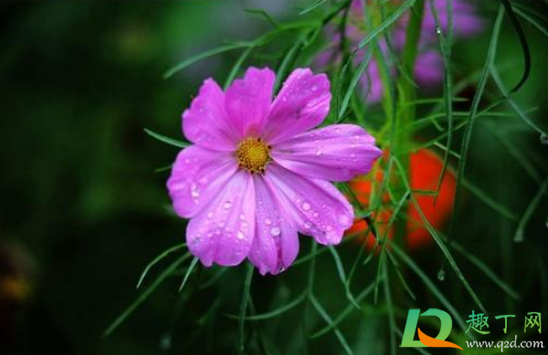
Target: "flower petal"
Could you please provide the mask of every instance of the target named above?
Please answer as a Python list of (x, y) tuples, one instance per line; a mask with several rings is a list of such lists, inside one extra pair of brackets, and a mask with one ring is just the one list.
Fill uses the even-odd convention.
[(248, 173), (241, 170), (234, 174), (218, 194), (201, 212), (191, 219), (187, 227), (186, 237), (189, 249), (193, 255), (197, 256), (205, 266), (210, 266), (214, 263), (221, 265), (230, 266), (239, 264), (247, 257), (252, 245), (255, 226), (255, 196), (252, 176)]
[(420, 53), (417, 57), (414, 70), (414, 74), (416, 79), (419, 84), (427, 87), (430, 86), (434, 86), (440, 84), (443, 80), (444, 71), (443, 60), (440, 54), (436, 51), (431, 50), (423, 53)]
[(273, 88), (275, 80), (275, 73), (268, 68), (260, 69), (251, 67), (247, 70), (243, 79), (235, 80), (226, 92), (226, 107), (232, 123), (240, 138), (251, 136), (256, 136), (260, 133), (269, 113), (273, 94)]
[(325, 74), (315, 75), (308, 69), (295, 69), (287, 79), (272, 105), (270, 114), (266, 123), (263, 136), (267, 142), (272, 145), (283, 141), (297, 134), (302, 133), (320, 124), (328, 114), (330, 106), (331, 97), (329, 80)]
[(283, 209), (293, 220), (299, 232), (313, 236), (318, 243), (327, 245), (339, 243), (345, 230), (352, 226), (354, 215), (353, 208), (342, 194), (330, 183), (322, 180), (310, 179), (294, 173), (274, 163), (268, 166), (265, 178), (278, 192)]
[(186, 218), (190, 218), (203, 209), (234, 174), (238, 167), (235, 158), (232, 153), (226, 152), (212, 151), (195, 146), (190, 146), (180, 152), (172, 168), (171, 174), (168, 180), (167, 185), (173, 204), (174, 209), (179, 216)]
[(328, 126), (301, 134), (274, 147), (271, 153), (274, 160), (282, 166), (296, 173), (309, 177), (333, 181), (347, 181), (359, 175), (368, 173), (376, 159), (381, 155), (381, 150), (375, 146), (375, 139), (362, 128), (356, 125), (346, 124)]
[(221, 151), (234, 151), (237, 147), (237, 137), (230, 123), (230, 121), (225, 109), (225, 95), (216, 82), (212, 79), (207, 79), (201, 87), (198, 96), (193, 100), (189, 109), (185, 110), (182, 116), (183, 120), (183, 131), (188, 140), (204, 148)]
[(284, 210), (275, 191), (267, 185), (267, 181), (261, 176), (254, 176), (254, 184), (256, 197), (255, 226), (255, 234), (252, 247), (249, 254), (249, 259), (259, 270), (264, 275), (267, 273), (276, 274), (282, 271), (291, 265), (297, 256), (299, 248), (299, 243), (297, 231), (293, 224), (292, 218)]

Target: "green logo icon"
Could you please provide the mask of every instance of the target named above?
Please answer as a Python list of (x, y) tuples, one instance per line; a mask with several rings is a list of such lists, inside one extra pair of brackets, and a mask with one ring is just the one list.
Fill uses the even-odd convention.
[[(432, 308), (421, 314), (420, 313), (420, 309), (410, 309), (409, 312), (400, 347), (426, 347), (449, 348), (456, 348), (463, 350), (461, 347), (454, 343), (446, 341), (452, 330), (452, 318), (448, 313), (439, 309), (434, 309)], [(437, 317), (440, 321), (441, 325), (439, 333), (436, 337), (432, 337), (422, 332), (418, 326), (419, 317), (423, 317), (424, 316)], [(415, 333), (415, 329), (417, 329), (419, 340), (414, 340)]]

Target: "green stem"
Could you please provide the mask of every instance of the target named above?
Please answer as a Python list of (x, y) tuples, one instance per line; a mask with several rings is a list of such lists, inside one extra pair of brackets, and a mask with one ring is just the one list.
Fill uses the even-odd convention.
[[(399, 109), (397, 113), (397, 119), (394, 139), (391, 148), (393, 152), (400, 151), (411, 144), (411, 131), (405, 129), (415, 118), (416, 110), (415, 105), (407, 104), (416, 100), (416, 88), (403, 74), (398, 81), (398, 86), (399, 98), (398, 96)], [(424, 0), (417, 0), (411, 9), (410, 13), (409, 22), (406, 31), (406, 39), (402, 54), (402, 67), (405, 72), (407, 77), (413, 77), (414, 70), (419, 44), (424, 7)], [(410, 170), (409, 155), (405, 154), (404, 156), (398, 157), (403, 166), (405, 174), (409, 175)], [(396, 237), (402, 237), (405, 232), (405, 225), (401, 223), (396, 226)], [(398, 189), (403, 184), (399, 184), (395, 190), (397, 193), (396, 198), (400, 197), (406, 192), (402, 189)], [(403, 206), (403, 213), (406, 213), (407, 206)], [(408, 180), (408, 176), (401, 178)]]

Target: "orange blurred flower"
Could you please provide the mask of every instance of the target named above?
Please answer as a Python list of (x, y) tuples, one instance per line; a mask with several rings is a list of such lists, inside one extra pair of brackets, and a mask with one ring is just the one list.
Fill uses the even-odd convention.
[[(448, 168), (442, 182), (438, 196), (431, 195), (415, 192), (414, 196), (425, 217), (435, 229), (440, 229), (444, 224), (451, 213), (454, 200), (455, 184), (455, 172)], [(410, 185), (412, 190), (435, 191), (443, 165), (442, 159), (435, 153), (427, 149), (422, 149), (410, 155)], [(405, 241), (410, 249), (416, 249), (428, 245), (431, 241), (431, 236), (424, 225), (418, 212), (412, 203), (407, 206), (407, 217)], [(364, 242), (368, 248), (372, 249), (375, 243), (375, 239), (371, 232), (368, 232), (368, 224), (364, 219), (356, 222), (345, 234), (350, 235), (360, 234), (360, 240)], [(369, 180), (352, 180), (350, 185), (360, 203), (368, 206), (373, 182)], [(372, 218), (375, 222), (376, 232), (379, 237), (386, 235), (391, 239), (393, 230), (385, 231), (392, 214), (392, 209), (384, 209), (377, 213), (373, 213)], [(382, 169), (377, 169), (374, 175), (375, 181), (379, 184), (383, 177)], [(382, 198), (385, 203), (390, 200), (387, 192)]]

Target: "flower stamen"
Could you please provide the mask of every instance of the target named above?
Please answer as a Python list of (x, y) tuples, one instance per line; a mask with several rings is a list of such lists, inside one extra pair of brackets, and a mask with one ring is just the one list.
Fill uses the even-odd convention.
[(271, 159), (269, 153), (271, 147), (263, 142), (261, 138), (247, 138), (238, 145), (237, 155), (238, 163), (240, 168), (245, 169), (251, 173), (259, 173), (264, 174), (266, 165)]

